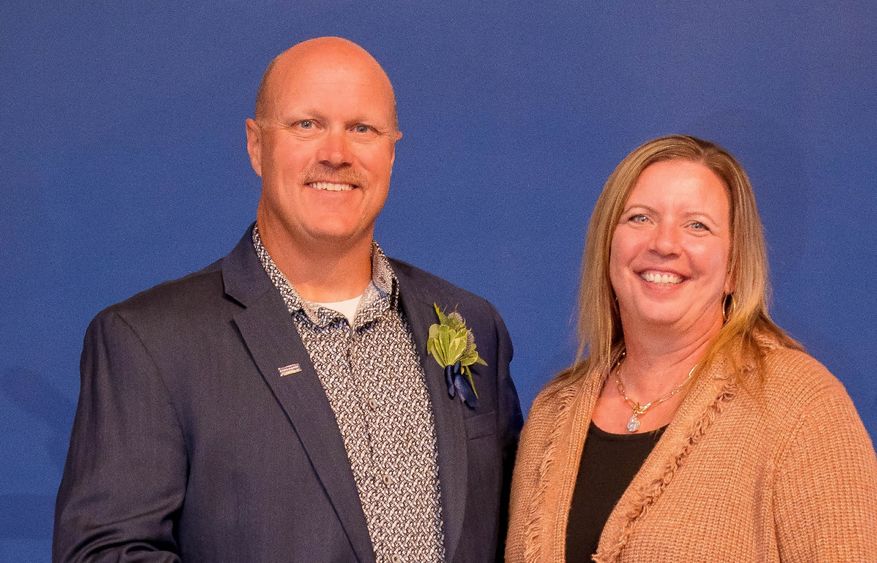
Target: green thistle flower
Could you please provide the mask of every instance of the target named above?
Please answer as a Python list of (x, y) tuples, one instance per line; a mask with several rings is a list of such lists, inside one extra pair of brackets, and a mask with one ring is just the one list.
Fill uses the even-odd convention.
[(467, 378), (477, 398), (477, 393), (471, 371), (470, 366), (474, 364), (487, 365), (485, 361), (479, 356), (472, 332), (468, 329), (462, 316), (457, 311), (445, 314), (437, 304), (433, 304), (440, 323), (431, 325), (429, 329), (427, 344), (427, 350), (434, 358), (442, 368), (460, 363), (462, 372)]

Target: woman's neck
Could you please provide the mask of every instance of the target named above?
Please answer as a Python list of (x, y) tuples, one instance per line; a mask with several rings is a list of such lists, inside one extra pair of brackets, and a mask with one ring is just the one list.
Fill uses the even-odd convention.
[(623, 369), (624, 383), (630, 392), (643, 397), (655, 397), (667, 392), (684, 381), (693, 367), (703, 358), (715, 336), (721, 328), (720, 320), (715, 326), (704, 332), (675, 335), (670, 331), (625, 331), (625, 357), (623, 361)]

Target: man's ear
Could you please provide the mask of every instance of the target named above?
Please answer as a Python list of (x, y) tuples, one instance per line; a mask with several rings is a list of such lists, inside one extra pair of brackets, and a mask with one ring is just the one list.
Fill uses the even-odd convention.
[(256, 174), (261, 177), (262, 176), (261, 165), (261, 129), (255, 120), (248, 118), (246, 121), (246, 128), (247, 150), (250, 160), (251, 166)]
[(401, 131), (397, 130), (393, 135), (392, 146), (392, 153), (390, 163), (391, 167), (393, 166), (395, 159), (395, 146), (398, 141), (402, 138), (403, 134)]

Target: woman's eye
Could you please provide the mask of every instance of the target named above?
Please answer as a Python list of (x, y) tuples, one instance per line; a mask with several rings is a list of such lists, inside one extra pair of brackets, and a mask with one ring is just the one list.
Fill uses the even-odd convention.
[(691, 228), (697, 231), (709, 231), (709, 229), (705, 224), (701, 222), (695, 221), (690, 224)]
[(646, 215), (642, 214), (637, 214), (630, 217), (629, 221), (633, 223), (638, 223), (640, 224), (645, 223), (648, 221), (648, 217)]

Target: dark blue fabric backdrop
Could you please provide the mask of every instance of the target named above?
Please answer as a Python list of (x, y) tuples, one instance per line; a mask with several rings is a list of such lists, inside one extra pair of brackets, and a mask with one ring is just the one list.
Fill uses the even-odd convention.
[(418, 264), (492, 300), (504, 315), (517, 348), (513, 371), (526, 410), (538, 389), (573, 357), (572, 317), (583, 235), (590, 210), (607, 175), (624, 154), (646, 139), (669, 132), (687, 132), (716, 140), (737, 154), (752, 175), (767, 231), (775, 290), (774, 316), (845, 383), (873, 436), (877, 430), (874, 335), (877, 147), (877, 6), (872, 2), (722, 2), (545, 2), (464, 3), (315, 1), (34, 3), (15, 0), (0, 5), (0, 168), (3, 177), (0, 211), (0, 420), (0, 561), (48, 561), (53, 498), (59, 481), (78, 390), (78, 359), (84, 328), (98, 310), (148, 286), (203, 266), (229, 250), (253, 217), (259, 186), (245, 156), (244, 127), (262, 70), (272, 56), (295, 41), (318, 35), (338, 33), (360, 42), (382, 61), (396, 86), (404, 138), (398, 146), (393, 186), (377, 237), (389, 254)]

